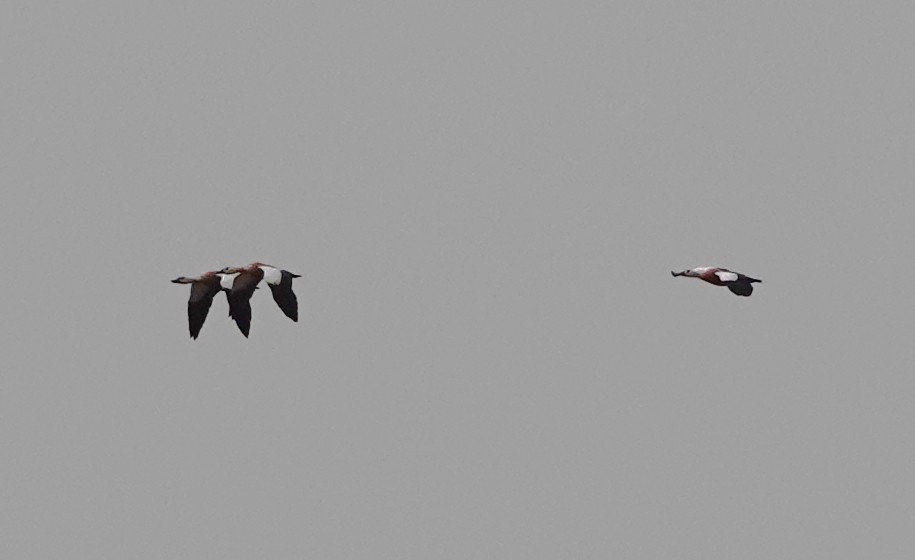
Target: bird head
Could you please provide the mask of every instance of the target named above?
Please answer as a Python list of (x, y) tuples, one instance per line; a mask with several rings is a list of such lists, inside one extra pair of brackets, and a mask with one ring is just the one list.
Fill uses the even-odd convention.
[(221, 274), (233, 274), (238, 273), (244, 270), (244, 268), (242, 267), (225, 267), (216, 273)]

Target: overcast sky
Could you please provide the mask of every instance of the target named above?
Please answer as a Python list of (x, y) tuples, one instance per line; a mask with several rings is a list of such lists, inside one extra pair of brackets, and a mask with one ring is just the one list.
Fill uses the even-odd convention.
[[(913, 340), (915, 205), (915, 8), (903, 2), (335, 2), (9, 3), (0, 19), (0, 190), (0, 250), (5, 264), (0, 299), (0, 556), (5, 558), (292, 559), (907, 559), (915, 557), (915, 344)], [(259, 260), (298, 273), (299, 323), (286, 320), (264, 288), (255, 293), (250, 340), (240, 336), (220, 295), (197, 341), (187, 336), (187, 289), (168, 280)], [(668, 271), (719, 265), (763, 280), (750, 299)]]

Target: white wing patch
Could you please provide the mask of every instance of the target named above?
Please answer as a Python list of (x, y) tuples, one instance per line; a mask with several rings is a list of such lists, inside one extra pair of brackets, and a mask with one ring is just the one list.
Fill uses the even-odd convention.
[(231, 290), (235, 279), (238, 275), (238, 273), (231, 274), (220, 274), (220, 284), (221, 288)]
[(264, 272), (264, 281), (270, 284), (275, 285), (279, 285), (282, 279), (282, 274), (280, 270), (276, 268), (268, 266), (259, 266)]
[(738, 279), (738, 274), (728, 271), (718, 271), (714, 274), (723, 282), (734, 281)]

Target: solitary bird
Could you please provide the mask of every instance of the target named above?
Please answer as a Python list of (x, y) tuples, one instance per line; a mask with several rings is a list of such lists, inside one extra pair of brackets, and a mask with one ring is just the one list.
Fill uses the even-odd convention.
[(695, 277), (717, 286), (727, 286), (730, 291), (735, 294), (741, 296), (750, 296), (753, 291), (752, 283), (761, 283), (761, 280), (749, 277), (723, 268), (713, 267), (696, 267), (698, 268), (688, 269), (681, 272), (670, 272), (675, 277), (680, 276)]
[(292, 280), (301, 276), (260, 262), (256, 262), (246, 267), (227, 267), (218, 272), (225, 275), (235, 275), (228, 296), (230, 308), (230, 315), (235, 321), (241, 332), (248, 338), (250, 328), (251, 314), (250, 299), (259, 282), (263, 279), (270, 288), (273, 298), (285, 315), (295, 322), (298, 318), (298, 310), (297, 299), (292, 290)]
[[(188, 316), (189, 330), (191, 338), (196, 339), (205, 321), (215, 295), (224, 290), (229, 300), (230, 293), (235, 275), (210, 271), (194, 277), (178, 277), (170, 282), (180, 284), (191, 284), (191, 288), (188, 303)], [(230, 317), (231, 315), (231, 299), (230, 301)]]

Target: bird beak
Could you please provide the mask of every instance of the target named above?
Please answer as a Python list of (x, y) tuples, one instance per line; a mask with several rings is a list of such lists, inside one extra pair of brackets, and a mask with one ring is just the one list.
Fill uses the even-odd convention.
[(682, 276), (685, 274), (682, 272), (677, 272), (671, 271), (672, 276), (675, 277)]
[(170, 281), (173, 283), (180, 283), (181, 278), (180, 277)]

